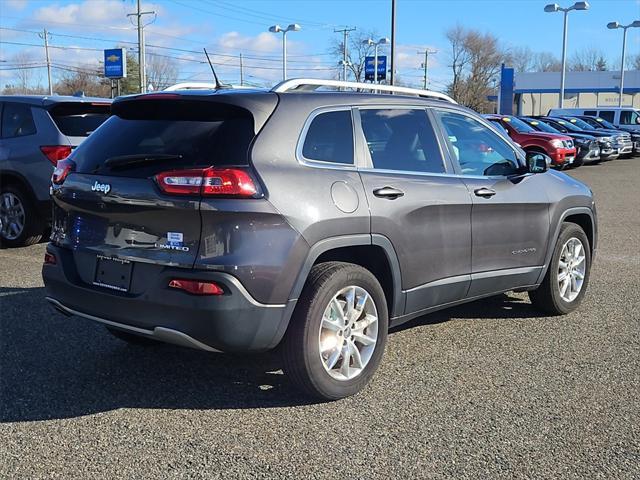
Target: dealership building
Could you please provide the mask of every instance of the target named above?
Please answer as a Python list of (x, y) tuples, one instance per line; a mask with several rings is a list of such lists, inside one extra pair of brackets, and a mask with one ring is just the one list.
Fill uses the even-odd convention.
[[(566, 72), (564, 108), (618, 107), (620, 72), (602, 71), (592, 71), (590, 72)], [(558, 107), (560, 84), (560, 72), (549, 72), (519, 73), (515, 72), (513, 95), (515, 112), (520, 115), (546, 115), (550, 109)], [(623, 106), (640, 108), (640, 70), (625, 71), (624, 86)]]

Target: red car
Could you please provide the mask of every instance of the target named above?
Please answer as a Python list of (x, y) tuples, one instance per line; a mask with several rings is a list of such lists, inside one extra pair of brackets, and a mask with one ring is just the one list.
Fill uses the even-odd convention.
[(514, 116), (496, 115), (484, 115), (487, 119), (508, 133), (509, 137), (526, 151), (536, 151), (544, 153), (551, 158), (554, 166), (561, 168), (567, 167), (574, 162), (576, 155), (576, 150), (572, 138), (564, 135), (557, 134), (538, 131), (526, 123)]

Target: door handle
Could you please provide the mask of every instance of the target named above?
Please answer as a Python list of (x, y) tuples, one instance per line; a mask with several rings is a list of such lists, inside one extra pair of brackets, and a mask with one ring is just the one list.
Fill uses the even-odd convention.
[(373, 190), (373, 193), (376, 197), (394, 199), (404, 196), (404, 192), (398, 189), (388, 186), (377, 188), (377, 189)]
[(474, 192), (475, 195), (481, 197), (485, 198), (489, 198), (495, 195), (497, 191), (484, 187), (480, 187), (482, 188), (475, 189)]

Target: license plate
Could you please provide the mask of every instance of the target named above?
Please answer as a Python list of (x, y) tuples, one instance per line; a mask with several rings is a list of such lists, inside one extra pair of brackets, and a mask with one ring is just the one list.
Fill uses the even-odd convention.
[(566, 161), (569, 163), (573, 163), (574, 161), (574, 157), (572, 156), (566, 156)]
[(95, 279), (93, 283), (95, 285), (114, 290), (125, 292), (129, 290), (131, 279), (131, 274), (133, 265), (129, 260), (106, 256), (98, 255), (96, 258), (96, 266)]

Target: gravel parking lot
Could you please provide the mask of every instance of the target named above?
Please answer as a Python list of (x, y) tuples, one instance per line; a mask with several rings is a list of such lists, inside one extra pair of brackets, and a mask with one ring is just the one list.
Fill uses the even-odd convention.
[(100, 325), (54, 313), (45, 302), (40, 270), (45, 244), (0, 252), (0, 478), (272, 478), (523, 478), (640, 479), (640, 157), (580, 168), (570, 174), (588, 183), (596, 193), (600, 225), (600, 244), (586, 301), (576, 313), (561, 318), (539, 317), (524, 294), (505, 295), (419, 318), (391, 334), (384, 360), (372, 384), (361, 394), (335, 403), (311, 404), (297, 394), (280, 372), (276, 355), (248, 358), (210, 354), (164, 345), (146, 349), (129, 346), (111, 337)]

